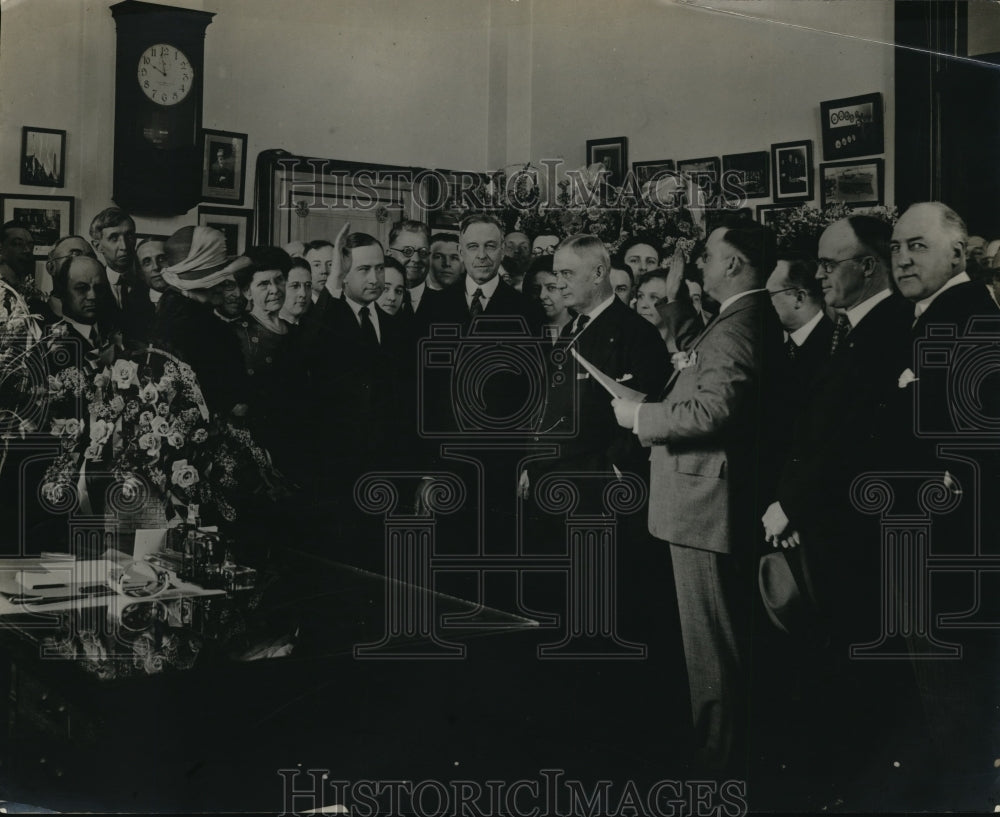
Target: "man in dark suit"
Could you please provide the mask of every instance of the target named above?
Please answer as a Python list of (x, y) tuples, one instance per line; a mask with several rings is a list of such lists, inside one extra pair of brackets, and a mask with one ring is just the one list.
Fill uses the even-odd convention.
[(766, 283), (772, 305), (786, 334), (785, 350), (788, 361), (788, 396), (799, 406), (804, 405), (810, 394), (812, 386), (829, 357), (834, 325), (825, 313), (822, 287), (816, 277), (817, 263), (813, 260), (795, 257), (780, 258)]
[[(891, 412), (899, 375), (909, 358), (912, 307), (890, 289), (890, 224), (861, 214), (834, 222), (820, 236), (817, 274), (826, 304), (839, 312), (831, 343), (832, 355), (795, 425), (790, 451), (781, 470), (774, 501), (762, 517), (766, 540), (782, 547), (805, 603), (798, 618), (788, 628), (815, 625), (828, 645), (809, 653), (804, 699), (803, 748), (832, 753), (816, 759), (820, 767), (847, 773), (844, 764), (867, 764), (889, 738), (893, 696), (903, 701), (903, 683), (909, 679), (892, 662), (850, 661), (849, 645), (871, 640), (878, 634), (881, 621), (881, 559), (879, 519), (862, 513), (851, 501), (851, 483), (860, 474), (893, 466), (893, 442), (899, 419)], [(813, 739), (819, 731), (826, 737), (821, 744)]]
[(619, 424), (635, 432), (644, 446), (652, 446), (649, 531), (670, 548), (691, 697), (696, 767), (704, 774), (736, 772), (746, 731), (746, 676), (749, 656), (751, 593), (757, 538), (751, 530), (777, 466), (769, 460), (769, 426), (780, 406), (769, 406), (773, 361), (781, 357), (781, 330), (763, 287), (765, 272), (774, 266), (770, 235), (755, 224), (732, 229), (720, 228), (711, 233), (700, 261), (705, 291), (721, 304), (720, 312), (685, 353), (664, 389), (649, 402), (640, 404), (619, 399), (613, 402)]
[(891, 244), (894, 277), (901, 294), (914, 304), (914, 337), (924, 336), (926, 326), (933, 324), (946, 324), (954, 326), (960, 334), (964, 332), (967, 320), (975, 315), (996, 316), (998, 310), (984, 283), (971, 280), (966, 268), (965, 245), (967, 230), (963, 220), (954, 210), (939, 202), (922, 202), (911, 206), (900, 218), (894, 229)]
[(103, 321), (122, 331), (125, 343), (142, 343), (148, 339), (154, 313), (154, 309), (146, 286), (139, 278), (136, 267), (136, 230), (134, 221), (129, 214), (117, 207), (108, 207), (93, 218), (90, 227), (91, 242), (99, 257), (103, 258), (106, 270), (107, 286), (100, 307)]
[[(383, 249), (378, 241), (365, 233), (352, 233), (344, 237), (339, 259), (342, 276), (342, 297), (334, 298), (328, 284), (304, 319), (298, 344), (306, 365), (311, 406), (316, 413), (313, 425), (322, 433), (315, 449), (317, 466), (314, 472), (327, 486), (347, 492), (361, 472), (389, 465), (399, 448), (399, 432), (411, 408), (405, 386), (406, 336), (397, 319), (383, 312), (375, 302), (384, 290)], [(338, 422), (329, 423), (331, 412)]]
[[(953, 512), (935, 519), (931, 530), (930, 553), (935, 556), (968, 555), (975, 551), (975, 533), (988, 556), (1000, 536), (997, 514), (979, 508), (973, 497), (996, 497), (1000, 470), (998, 452), (988, 443), (976, 442), (991, 432), (990, 426), (965, 421), (958, 427), (952, 414), (957, 396), (948, 381), (961, 376), (951, 367), (920, 366), (915, 353), (909, 369), (919, 381), (897, 391), (901, 401), (893, 412), (901, 422), (900, 464), (917, 471), (943, 473), (950, 468), (963, 483), (962, 503)], [(985, 792), (992, 781), (991, 759), (1000, 751), (1000, 735), (994, 719), (997, 696), (994, 682), (1000, 647), (995, 628), (952, 631), (964, 650), (960, 661), (913, 661), (934, 757), (930, 760), (941, 782)], [(967, 350), (985, 342), (968, 339), (969, 319), (1000, 318), (1000, 312), (983, 281), (969, 279), (966, 256), (967, 228), (961, 216), (941, 202), (921, 202), (904, 211), (893, 231), (891, 246), (894, 278), (901, 293), (913, 306), (913, 345), (933, 332), (950, 332), (954, 340), (937, 341), (943, 351), (949, 342), (962, 343)], [(931, 604), (933, 614), (960, 614), (972, 607), (972, 590), (965, 576), (940, 573), (933, 578)], [(1000, 376), (985, 356), (974, 387), (982, 418), (1000, 417)], [(985, 589), (988, 578), (976, 577), (983, 584), (978, 616), (995, 622), (999, 613), (994, 594)], [(915, 650), (922, 646), (918, 633), (906, 640)], [(962, 458), (974, 456), (978, 467), (970, 470)], [(938, 450), (941, 443), (950, 443), (951, 454)], [(919, 405), (913, 404), (919, 384)], [(964, 439), (956, 433), (971, 433)]]
[[(64, 348), (68, 354), (48, 356), (47, 364), (51, 373), (67, 366), (83, 366), (95, 372), (104, 365), (110, 365), (110, 346), (113, 342), (112, 337), (97, 324), (102, 290), (106, 286), (101, 265), (96, 259), (86, 256), (66, 256), (52, 268), (53, 293), (61, 300), (63, 317), (49, 328), (49, 335), (59, 341), (56, 345)], [(62, 366), (56, 361), (65, 361)]]
[[(578, 314), (563, 328), (561, 340), (566, 361), (574, 350), (608, 376), (643, 394), (656, 393), (664, 385), (671, 370), (667, 349), (655, 328), (616, 297), (611, 281), (611, 265), (607, 250), (597, 236), (577, 235), (569, 238), (559, 247), (553, 259), (554, 270), (565, 304)], [(567, 362), (564, 367), (567, 372), (577, 371), (577, 377), (550, 378), (549, 407), (542, 425), (548, 433), (557, 433), (573, 420), (574, 404), (570, 390), (576, 391), (576, 433), (572, 438), (561, 442), (559, 459), (544, 464), (547, 470), (580, 470), (590, 472), (634, 471), (645, 477), (648, 473), (648, 456), (644, 456), (633, 434), (617, 425), (607, 391), (582, 368)]]
[(524, 317), (532, 334), (536, 335), (545, 319), (539, 305), (502, 281), (498, 274), (504, 251), (502, 224), (494, 216), (473, 214), (462, 220), (458, 250), (467, 274), (454, 285), (440, 291), (440, 295), (428, 304), (429, 309), (422, 322), (426, 326), (432, 324), (457, 324), (467, 331), (475, 315)]

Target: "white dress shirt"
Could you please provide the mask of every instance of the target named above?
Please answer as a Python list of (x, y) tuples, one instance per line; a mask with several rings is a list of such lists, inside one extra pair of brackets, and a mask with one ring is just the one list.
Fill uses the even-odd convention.
[(940, 288), (930, 296), (917, 302), (915, 306), (915, 318), (919, 318), (939, 295), (950, 288), (959, 284), (969, 282), (971, 279), (967, 272), (963, 271), (950, 279)]
[(380, 324), (378, 316), (378, 312), (373, 301), (371, 304), (361, 304), (354, 301), (348, 297), (343, 298), (354, 313), (360, 328), (361, 324), (360, 310), (367, 305), (378, 341), (381, 345), (381, 339)]
[(788, 333), (788, 339), (791, 339), (796, 347), (801, 347), (806, 341), (812, 332), (820, 322), (824, 315), (824, 311), (820, 308), (815, 315), (807, 323), (790, 333)]
[(587, 315), (589, 320), (579, 332), (585, 331), (601, 313), (610, 307), (616, 296), (613, 293), (611, 296), (594, 307), (590, 311), (581, 312), (577, 317), (573, 319), (573, 328), (571, 331), (575, 337), (578, 332), (578, 323), (582, 315)]
[(421, 283), (413, 287), (408, 290), (412, 311), (416, 312), (418, 308), (426, 287), (426, 282), (421, 282)]
[(120, 310), (122, 307), (121, 282), (121, 274), (116, 271), (109, 266), (106, 266), (106, 272), (111, 292)]
[(857, 305), (847, 310), (846, 313), (848, 320), (852, 329), (856, 327), (867, 314), (876, 306), (883, 301), (891, 296), (891, 290), (887, 288), (874, 295)]
[(499, 275), (494, 275), (490, 280), (482, 284), (478, 284), (469, 276), (466, 277), (466, 300), (467, 306), (471, 308), (471, 304), (475, 293), (477, 289), (482, 289), (482, 295), (480, 299), (484, 310), (494, 295), (500, 281)]

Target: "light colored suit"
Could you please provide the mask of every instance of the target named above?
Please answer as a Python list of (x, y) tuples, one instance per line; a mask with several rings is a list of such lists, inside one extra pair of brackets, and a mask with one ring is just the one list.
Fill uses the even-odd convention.
[(641, 405), (635, 427), (642, 445), (652, 446), (649, 527), (653, 536), (670, 543), (689, 681), (698, 761), (705, 770), (724, 771), (730, 767), (745, 727), (744, 678), (749, 629), (760, 515), (773, 487), (777, 464), (770, 459), (771, 441), (781, 424), (773, 405), (766, 405), (774, 373), (783, 353), (781, 330), (766, 293), (754, 291), (741, 296), (707, 326), (688, 351), (690, 364), (676, 372), (660, 395), (660, 402)]

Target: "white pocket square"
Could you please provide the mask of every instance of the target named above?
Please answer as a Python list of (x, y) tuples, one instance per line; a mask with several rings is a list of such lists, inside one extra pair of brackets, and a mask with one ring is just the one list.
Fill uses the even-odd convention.
[(633, 379), (633, 375), (629, 373), (622, 376), (620, 378), (616, 378), (616, 382), (623, 383), (629, 381)]
[(581, 372), (577, 373), (577, 380), (589, 379), (590, 376), (588, 372)]

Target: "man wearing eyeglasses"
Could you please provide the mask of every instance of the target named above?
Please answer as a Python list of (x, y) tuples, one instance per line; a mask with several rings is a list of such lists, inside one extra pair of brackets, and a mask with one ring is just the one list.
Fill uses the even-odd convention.
[(414, 220), (403, 220), (393, 224), (389, 235), (388, 254), (404, 265), (409, 304), (406, 309), (416, 315), (420, 310), (421, 304), (427, 291), (426, 282), (430, 252), (430, 229), (425, 223)]
[(532, 257), (537, 257), (545, 255), (553, 255), (560, 244), (560, 240), (558, 235), (546, 233), (537, 235), (532, 241), (531, 250)]
[[(800, 607), (769, 605), (773, 619), (789, 632), (816, 632), (828, 649), (815, 651), (804, 694), (802, 738), (810, 750), (830, 753), (816, 759), (820, 768), (837, 768), (842, 774), (859, 772), (892, 734), (893, 701), (905, 700), (904, 684), (912, 684), (912, 677), (883, 661), (850, 661), (849, 646), (877, 638), (881, 624), (880, 530), (878, 517), (862, 513), (852, 502), (851, 485), (860, 474), (892, 466), (891, 445), (901, 420), (891, 409), (896, 399), (897, 381), (909, 355), (913, 307), (890, 290), (890, 225), (869, 215), (855, 215), (831, 224), (820, 236), (817, 276), (826, 304), (838, 311), (839, 330), (834, 330), (831, 355), (798, 418), (774, 496), (762, 519), (766, 541), (782, 550), (799, 591)], [(825, 734), (822, 748), (807, 742), (817, 733)]]
[(825, 312), (822, 288), (816, 276), (817, 264), (814, 260), (792, 257), (779, 259), (766, 284), (771, 303), (786, 334), (785, 349), (788, 360), (789, 381), (788, 396), (798, 405), (804, 405), (812, 384), (828, 358), (834, 325)]

